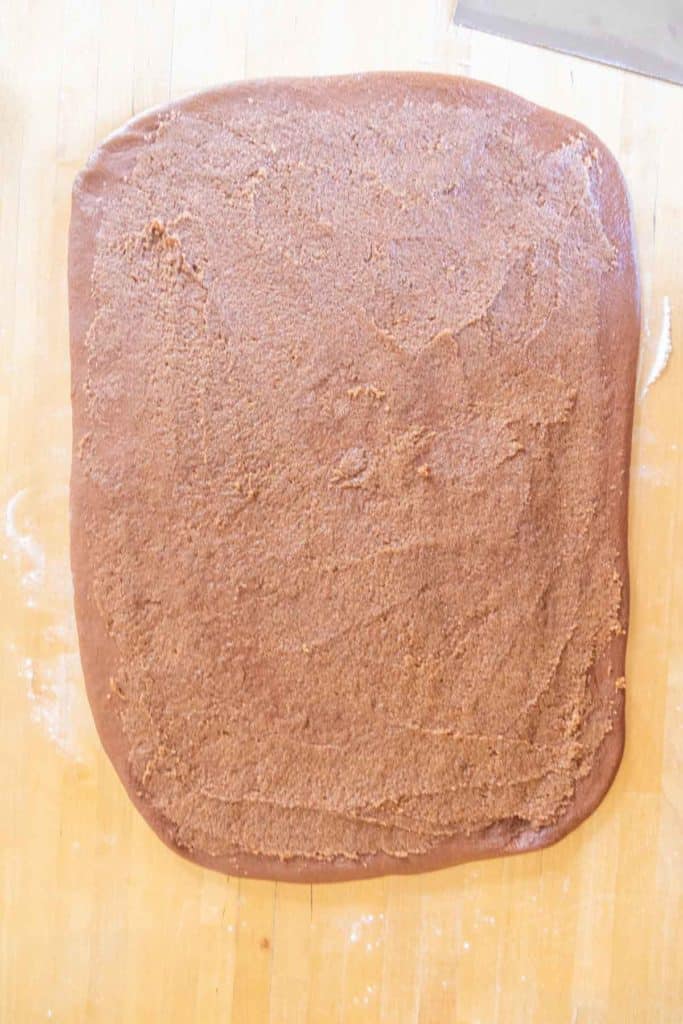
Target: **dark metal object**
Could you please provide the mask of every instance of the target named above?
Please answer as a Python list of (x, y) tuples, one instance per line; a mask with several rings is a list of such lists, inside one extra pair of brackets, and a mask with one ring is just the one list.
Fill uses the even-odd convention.
[(458, 0), (454, 17), (457, 24), (528, 43), (566, 52), (673, 82), (683, 85), (683, 0), (601, 0), (569, 0), (565, 3), (546, 0)]

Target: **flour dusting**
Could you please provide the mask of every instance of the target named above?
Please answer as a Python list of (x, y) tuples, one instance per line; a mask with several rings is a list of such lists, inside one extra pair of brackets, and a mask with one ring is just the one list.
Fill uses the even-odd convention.
[(78, 655), (74, 653), (63, 653), (48, 659), (22, 658), (21, 673), (27, 683), (27, 692), (32, 720), (37, 723), (64, 755), (77, 762), (82, 761), (84, 752), (81, 738), (87, 725), (87, 710), (78, 681)]
[(5, 532), (10, 548), (20, 565), (21, 581), (24, 589), (30, 590), (41, 585), (44, 578), (46, 561), (44, 551), (33, 535), (29, 532), (24, 532), (18, 522), (22, 506), (28, 494), (28, 489), (24, 488), (16, 493), (7, 503), (5, 511)]
[(64, 488), (35, 489), (27, 487), (16, 491), (7, 501), (0, 515), (4, 528), (0, 533), (0, 545), (3, 560), (10, 571), (8, 579), (10, 599), (30, 628), (16, 634), (14, 641), (7, 643), (4, 653), (24, 685), (30, 718), (59, 753), (77, 763), (83, 763), (92, 753), (92, 725), (82, 680), (74, 614), (68, 554), (59, 515), (67, 494)]

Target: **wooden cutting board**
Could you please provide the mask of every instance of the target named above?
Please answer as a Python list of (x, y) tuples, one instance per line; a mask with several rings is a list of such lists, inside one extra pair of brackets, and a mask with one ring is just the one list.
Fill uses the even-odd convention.
[[(235, 1024), (405, 1024), (674, 1023), (683, 1020), (683, 275), (683, 91), (675, 86), (449, 26), (450, 4), (436, 0), (37, 0), (29, 5), (9, 0), (0, 13), (0, 252), (0, 506), (0, 1020), (9, 1024), (36, 1022), (231, 1022)], [(429, 69), (464, 74), (499, 84), (590, 125), (617, 154), (630, 185), (638, 229), (643, 291), (643, 355), (635, 424), (630, 523), (633, 613), (628, 655), (628, 732), (626, 757), (614, 787), (592, 818), (558, 846), (538, 853), (420, 876), (314, 888), (236, 881), (197, 869), (166, 850), (132, 809), (97, 742), (84, 694), (74, 627), (67, 540), (70, 424), (66, 278), (66, 239), (72, 178), (95, 144), (135, 112), (215, 82), (263, 75), (333, 73), (376, 68)]]

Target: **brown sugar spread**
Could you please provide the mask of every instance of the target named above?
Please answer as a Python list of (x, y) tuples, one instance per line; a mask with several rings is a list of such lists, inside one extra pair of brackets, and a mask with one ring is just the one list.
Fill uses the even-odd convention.
[(245, 84), (204, 94), (134, 122), (100, 149), (75, 186), (71, 247), (71, 302), (74, 404), (73, 561), (81, 649), (91, 702), (105, 745), (135, 802), (164, 838), (194, 860), (231, 872), (295, 879), (335, 878), (427, 867), (549, 843), (586, 816), (607, 789), (622, 753), (625, 628), (627, 624), (626, 501), (638, 321), (636, 280), (627, 196), (612, 156), (581, 126), (486, 85), (439, 76), (383, 75)]

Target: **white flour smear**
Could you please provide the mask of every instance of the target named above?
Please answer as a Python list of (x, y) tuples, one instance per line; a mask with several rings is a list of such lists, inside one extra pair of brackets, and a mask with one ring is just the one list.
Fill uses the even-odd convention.
[(652, 363), (647, 378), (639, 396), (640, 400), (644, 398), (651, 386), (657, 382), (666, 368), (672, 353), (671, 301), (669, 297), (665, 295), (662, 306), (662, 318), (659, 336)]

